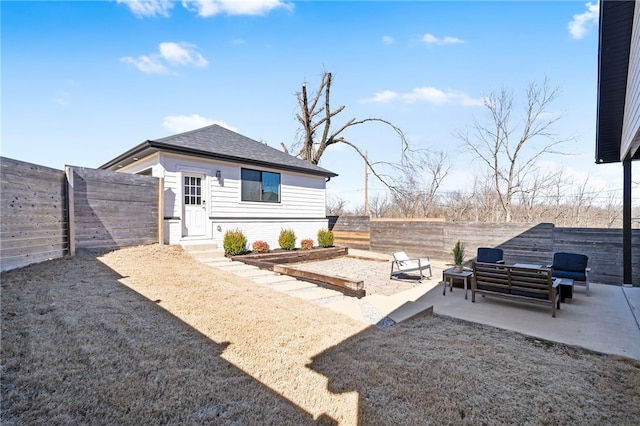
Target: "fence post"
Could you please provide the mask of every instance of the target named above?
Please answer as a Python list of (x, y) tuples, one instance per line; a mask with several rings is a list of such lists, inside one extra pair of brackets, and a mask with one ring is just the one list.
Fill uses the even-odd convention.
[(158, 201), (158, 240), (159, 245), (164, 245), (164, 178), (159, 176), (158, 181), (159, 190)]
[(67, 184), (67, 197), (68, 227), (69, 249), (69, 255), (74, 257), (76, 248), (75, 245), (75, 221), (74, 198), (74, 190), (73, 167), (69, 166), (65, 166), (65, 172)]

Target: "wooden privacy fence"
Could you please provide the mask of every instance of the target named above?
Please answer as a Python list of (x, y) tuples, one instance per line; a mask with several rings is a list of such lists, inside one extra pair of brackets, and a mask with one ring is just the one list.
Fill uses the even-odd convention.
[(157, 178), (78, 167), (67, 167), (65, 171), (58, 170), (16, 160), (0, 157), (2, 191), (0, 197), (1, 228), (0, 233), (0, 269), (4, 271), (77, 252), (113, 250), (121, 247), (162, 242), (162, 224), (159, 212), (161, 183)]
[[(469, 261), (474, 258), (478, 247), (498, 247), (504, 250), (504, 258), (507, 263), (551, 264), (553, 253), (561, 251), (581, 253), (589, 256), (590, 281), (611, 284), (623, 284), (623, 274), (622, 229), (588, 228), (566, 228), (547, 223), (534, 224), (512, 223), (458, 223), (428, 220), (402, 219), (371, 219), (366, 216), (331, 216), (329, 220), (329, 224), (334, 233), (336, 243), (355, 248), (360, 248), (390, 254), (397, 251), (405, 251), (411, 256), (429, 256), (433, 258), (448, 261), (452, 261), (451, 248), (458, 238), (464, 243)], [(640, 285), (640, 230), (632, 230), (633, 275), (632, 285)]]

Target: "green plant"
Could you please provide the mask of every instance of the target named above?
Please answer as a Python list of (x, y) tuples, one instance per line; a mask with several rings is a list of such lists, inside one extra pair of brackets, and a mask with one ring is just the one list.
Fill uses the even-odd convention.
[(290, 229), (282, 229), (279, 236), (279, 245), (281, 249), (288, 250), (293, 250), (295, 246), (296, 236), (294, 231)]
[(332, 231), (327, 229), (320, 229), (317, 234), (318, 244), (321, 247), (325, 248), (333, 246), (334, 242), (334, 236)]
[(452, 248), (452, 253), (453, 257), (454, 265), (459, 266), (463, 265), (465, 256), (465, 249), (463, 243), (458, 239)]
[(305, 239), (301, 240), (301, 248), (307, 250), (311, 250), (313, 247), (313, 240), (311, 239)]
[(264, 241), (257, 241), (253, 242), (252, 246), (253, 252), (258, 253), (266, 253), (270, 252), (270, 247), (268, 243)]
[(243, 233), (240, 229), (236, 228), (235, 230), (227, 230), (224, 235), (223, 244), (225, 254), (232, 255), (237, 255), (245, 253), (247, 244), (247, 239)]

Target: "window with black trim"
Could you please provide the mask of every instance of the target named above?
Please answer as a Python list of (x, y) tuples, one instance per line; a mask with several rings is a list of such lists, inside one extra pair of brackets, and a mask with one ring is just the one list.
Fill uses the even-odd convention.
[(241, 197), (242, 201), (271, 202), (276, 203), (280, 202), (280, 174), (277, 173), (241, 168)]

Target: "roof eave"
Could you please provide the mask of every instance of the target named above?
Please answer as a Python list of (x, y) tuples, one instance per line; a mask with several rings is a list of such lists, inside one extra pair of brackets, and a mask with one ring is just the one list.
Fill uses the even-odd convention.
[(305, 168), (254, 160), (233, 156), (198, 150), (190, 148), (177, 147), (177, 146), (160, 142), (148, 140), (144, 142), (101, 166), (100, 169), (108, 169), (120, 164), (127, 165), (133, 162), (134, 157), (145, 151), (156, 152), (162, 152), (194, 156), (211, 159), (251, 165), (274, 168), (281, 170), (289, 171), (311, 175), (335, 178), (338, 174), (326, 170), (314, 170)]

